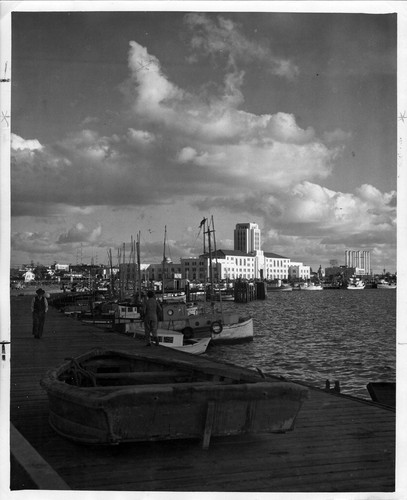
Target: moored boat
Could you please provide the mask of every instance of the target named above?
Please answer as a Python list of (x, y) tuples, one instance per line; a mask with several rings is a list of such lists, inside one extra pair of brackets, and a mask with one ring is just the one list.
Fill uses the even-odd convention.
[(267, 284), (267, 292), (289, 292), (293, 290), (293, 288), (290, 284), (282, 282), (279, 278)]
[[(212, 310), (205, 312), (198, 310), (196, 314), (189, 314), (186, 304), (181, 303), (177, 304), (162, 304), (163, 318), (158, 324), (158, 328), (166, 330), (178, 331), (183, 333), (186, 339), (210, 337), (214, 343), (219, 343), (245, 341), (253, 340), (254, 335), (253, 322), (253, 318), (249, 317), (242, 317), (237, 313)], [(120, 329), (123, 333), (132, 334), (139, 332), (143, 325), (141, 321), (134, 321), (121, 324)], [(119, 327), (116, 323), (115, 328)]]
[(347, 289), (350, 290), (361, 290), (365, 289), (365, 284), (359, 277), (353, 276), (349, 279), (347, 286)]
[(306, 291), (319, 291), (323, 290), (323, 286), (321, 284), (309, 283), (308, 285), (304, 287), (302, 285), (300, 289)]
[(395, 289), (397, 288), (397, 284), (394, 282), (389, 282), (385, 280), (381, 280), (377, 283), (376, 288), (381, 289)]
[[(184, 352), (197, 355), (205, 353), (211, 340), (210, 336), (199, 338), (185, 338), (183, 333), (173, 330), (158, 328), (157, 331), (157, 336), (160, 347), (161, 346), (170, 348)], [(145, 338), (144, 324), (141, 322), (132, 324), (133, 337)]]
[(300, 385), (273, 379), (264, 379), (257, 373), (210, 361), (197, 365), (194, 358), (175, 360), (152, 354), (133, 353), (97, 349), (65, 362), (59, 367), (49, 371), (41, 380), (41, 386), (46, 390), (49, 401), (49, 422), (55, 431), (65, 437), (78, 442), (92, 444), (118, 444), (122, 442), (147, 441), (193, 438), (202, 439), (204, 449), (208, 448), (211, 436), (237, 435), (244, 433), (267, 433), (292, 431), (299, 411), (308, 393), (307, 389)]
[(277, 286), (267, 286), (267, 292), (291, 292), (293, 289), (293, 287), (289, 285), (283, 284), (285, 285)]

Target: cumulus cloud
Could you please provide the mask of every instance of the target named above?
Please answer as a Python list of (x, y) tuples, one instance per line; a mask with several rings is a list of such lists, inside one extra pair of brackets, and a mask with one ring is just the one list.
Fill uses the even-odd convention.
[(60, 235), (57, 241), (58, 244), (74, 243), (81, 242), (94, 242), (98, 240), (102, 233), (102, 226), (99, 224), (96, 228), (89, 230), (83, 223), (78, 223), (72, 227), (65, 233)]
[(11, 133), (10, 137), (11, 149), (15, 151), (22, 151), (26, 150), (30, 151), (41, 150), (43, 147), (37, 139), (29, 139), (27, 140), (13, 133)]
[(26, 231), (22, 232), (16, 232), (11, 235), (11, 245), (13, 249), (13, 252), (26, 252), (30, 255), (37, 254), (46, 254), (58, 251), (59, 249), (58, 245), (53, 240), (50, 232), (33, 232)]
[(382, 193), (371, 185), (364, 185), (357, 189), (354, 194), (334, 191), (310, 182), (302, 182), (291, 188), (278, 190), (268, 193), (260, 190), (239, 195), (231, 199), (220, 197), (209, 197), (196, 203), (201, 211), (217, 208), (239, 213), (248, 212), (262, 220), (265, 227), (273, 227), (269, 237), (276, 243), (275, 236), (317, 240), (325, 245), (357, 245), (364, 241), (368, 244), (379, 243), (395, 243), (396, 211), (395, 201), (396, 192)]
[(350, 140), (352, 136), (351, 132), (347, 132), (342, 130), (338, 128), (334, 129), (336, 130), (330, 131), (325, 131), (323, 135), (324, 142), (328, 144), (343, 144)]
[(230, 66), (234, 66), (242, 62), (246, 63), (251, 62), (261, 62), (272, 74), (289, 79), (293, 79), (298, 75), (299, 71), (298, 67), (292, 62), (286, 59), (280, 58), (274, 55), (269, 47), (250, 40), (242, 34), (240, 25), (220, 15), (214, 20), (206, 15), (199, 13), (190, 13), (185, 16), (185, 21), (186, 25), (192, 32), (191, 47), (194, 51), (193, 56), (190, 60), (192, 61), (197, 60), (196, 49), (205, 55), (226, 57)]
[(132, 128), (131, 127), (128, 131), (127, 135), (129, 144), (136, 146), (150, 145), (151, 144), (156, 140), (154, 135), (150, 132), (142, 130), (136, 130)]
[[(79, 206), (93, 206), (110, 204), (114, 206), (170, 203), (172, 197), (186, 196), (210, 190), (214, 193), (231, 189), (230, 177), (234, 179), (234, 186), (256, 189), (269, 184), (280, 187), (292, 186), (303, 180), (325, 179), (331, 172), (338, 148), (330, 148), (317, 138), (312, 128), (302, 129), (297, 123), (293, 114), (283, 113), (258, 115), (239, 109), (243, 72), (226, 73), (224, 90), (208, 99), (183, 91), (166, 77), (157, 58), (136, 42), (131, 42), (129, 53), (130, 78), (126, 88), (127, 96), (131, 101), (129, 120), (130, 124), (122, 134), (102, 135), (95, 130), (85, 129), (70, 134), (53, 144), (42, 145), (16, 137), (12, 157), (13, 206), (22, 210), (24, 206), (39, 199), (48, 207), (60, 204)], [(32, 148), (27, 155), (28, 144)], [(200, 167), (190, 170), (188, 166)], [(180, 177), (185, 185), (180, 185)]]

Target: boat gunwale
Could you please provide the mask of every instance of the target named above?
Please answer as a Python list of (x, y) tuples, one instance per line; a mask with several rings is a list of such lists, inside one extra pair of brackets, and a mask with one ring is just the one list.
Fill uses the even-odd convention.
[[(41, 387), (46, 390), (47, 394), (56, 397), (91, 406), (99, 406), (111, 399), (116, 397), (130, 395), (147, 395), (158, 392), (168, 394), (183, 390), (190, 390), (194, 388), (225, 387), (238, 388), (247, 395), (250, 391), (250, 387), (254, 387), (258, 390), (269, 388), (285, 390), (289, 392), (294, 387), (298, 388), (302, 386), (291, 382), (276, 380), (266, 380), (255, 372), (252, 374), (228, 373), (224, 371), (222, 375), (209, 369), (198, 369), (198, 371), (209, 373), (216, 376), (224, 376), (226, 380), (210, 380), (198, 382), (184, 382), (133, 384), (129, 384), (125, 386), (116, 385), (116, 386), (83, 387), (69, 384), (59, 379), (62, 374), (70, 368), (71, 360), (68, 360), (56, 368), (48, 370), (40, 382)], [(172, 366), (182, 366), (197, 371), (196, 366), (191, 362), (184, 362), (184, 360), (178, 360), (171, 362), (161, 358), (143, 355), (116, 350), (106, 350), (97, 348), (74, 358), (79, 362), (98, 356), (108, 355), (123, 356), (129, 358), (135, 357)], [(89, 398), (93, 390), (94, 400)], [(303, 399), (308, 398), (305, 390)]]

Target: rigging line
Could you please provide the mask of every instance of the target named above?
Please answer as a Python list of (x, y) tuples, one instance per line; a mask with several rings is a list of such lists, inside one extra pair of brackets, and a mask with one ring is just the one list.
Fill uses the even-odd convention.
[[(143, 252), (146, 247), (146, 252), (147, 256), (151, 257), (152, 260), (155, 260), (154, 256), (151, 250), (150, 251), (149, 242), (148, 244), (143, 235), (143, 241), (140, 242), (141, 247), (142, 245), (143, 250)], [(140, 234), (140, 241), (141, 239), (141, 232)]]

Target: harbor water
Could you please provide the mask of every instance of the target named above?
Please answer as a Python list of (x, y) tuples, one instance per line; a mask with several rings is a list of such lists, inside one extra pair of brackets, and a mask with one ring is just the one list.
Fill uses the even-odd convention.
[(244, 315), (252, 315), (254, 319), (254, 341), (232, 345), (211, 345), (206, 355), (212, 358), (251, 368), (259, 368), (265, 373), (307, 383), (316, 387), (325, 388), (325, 382), (329, 379), (332, 388), (335, 381), (339, 381), (342, 393), (367, 399), (371, 399), (365, 386), (370, 382), (394, 382), (396, 378), (396, 290), (367, 289), (358, 291), (341, 290), (270, 292), (267, 299), (241, 304), (226, 301), (222, 306), (224, 310), (237, 310)]

